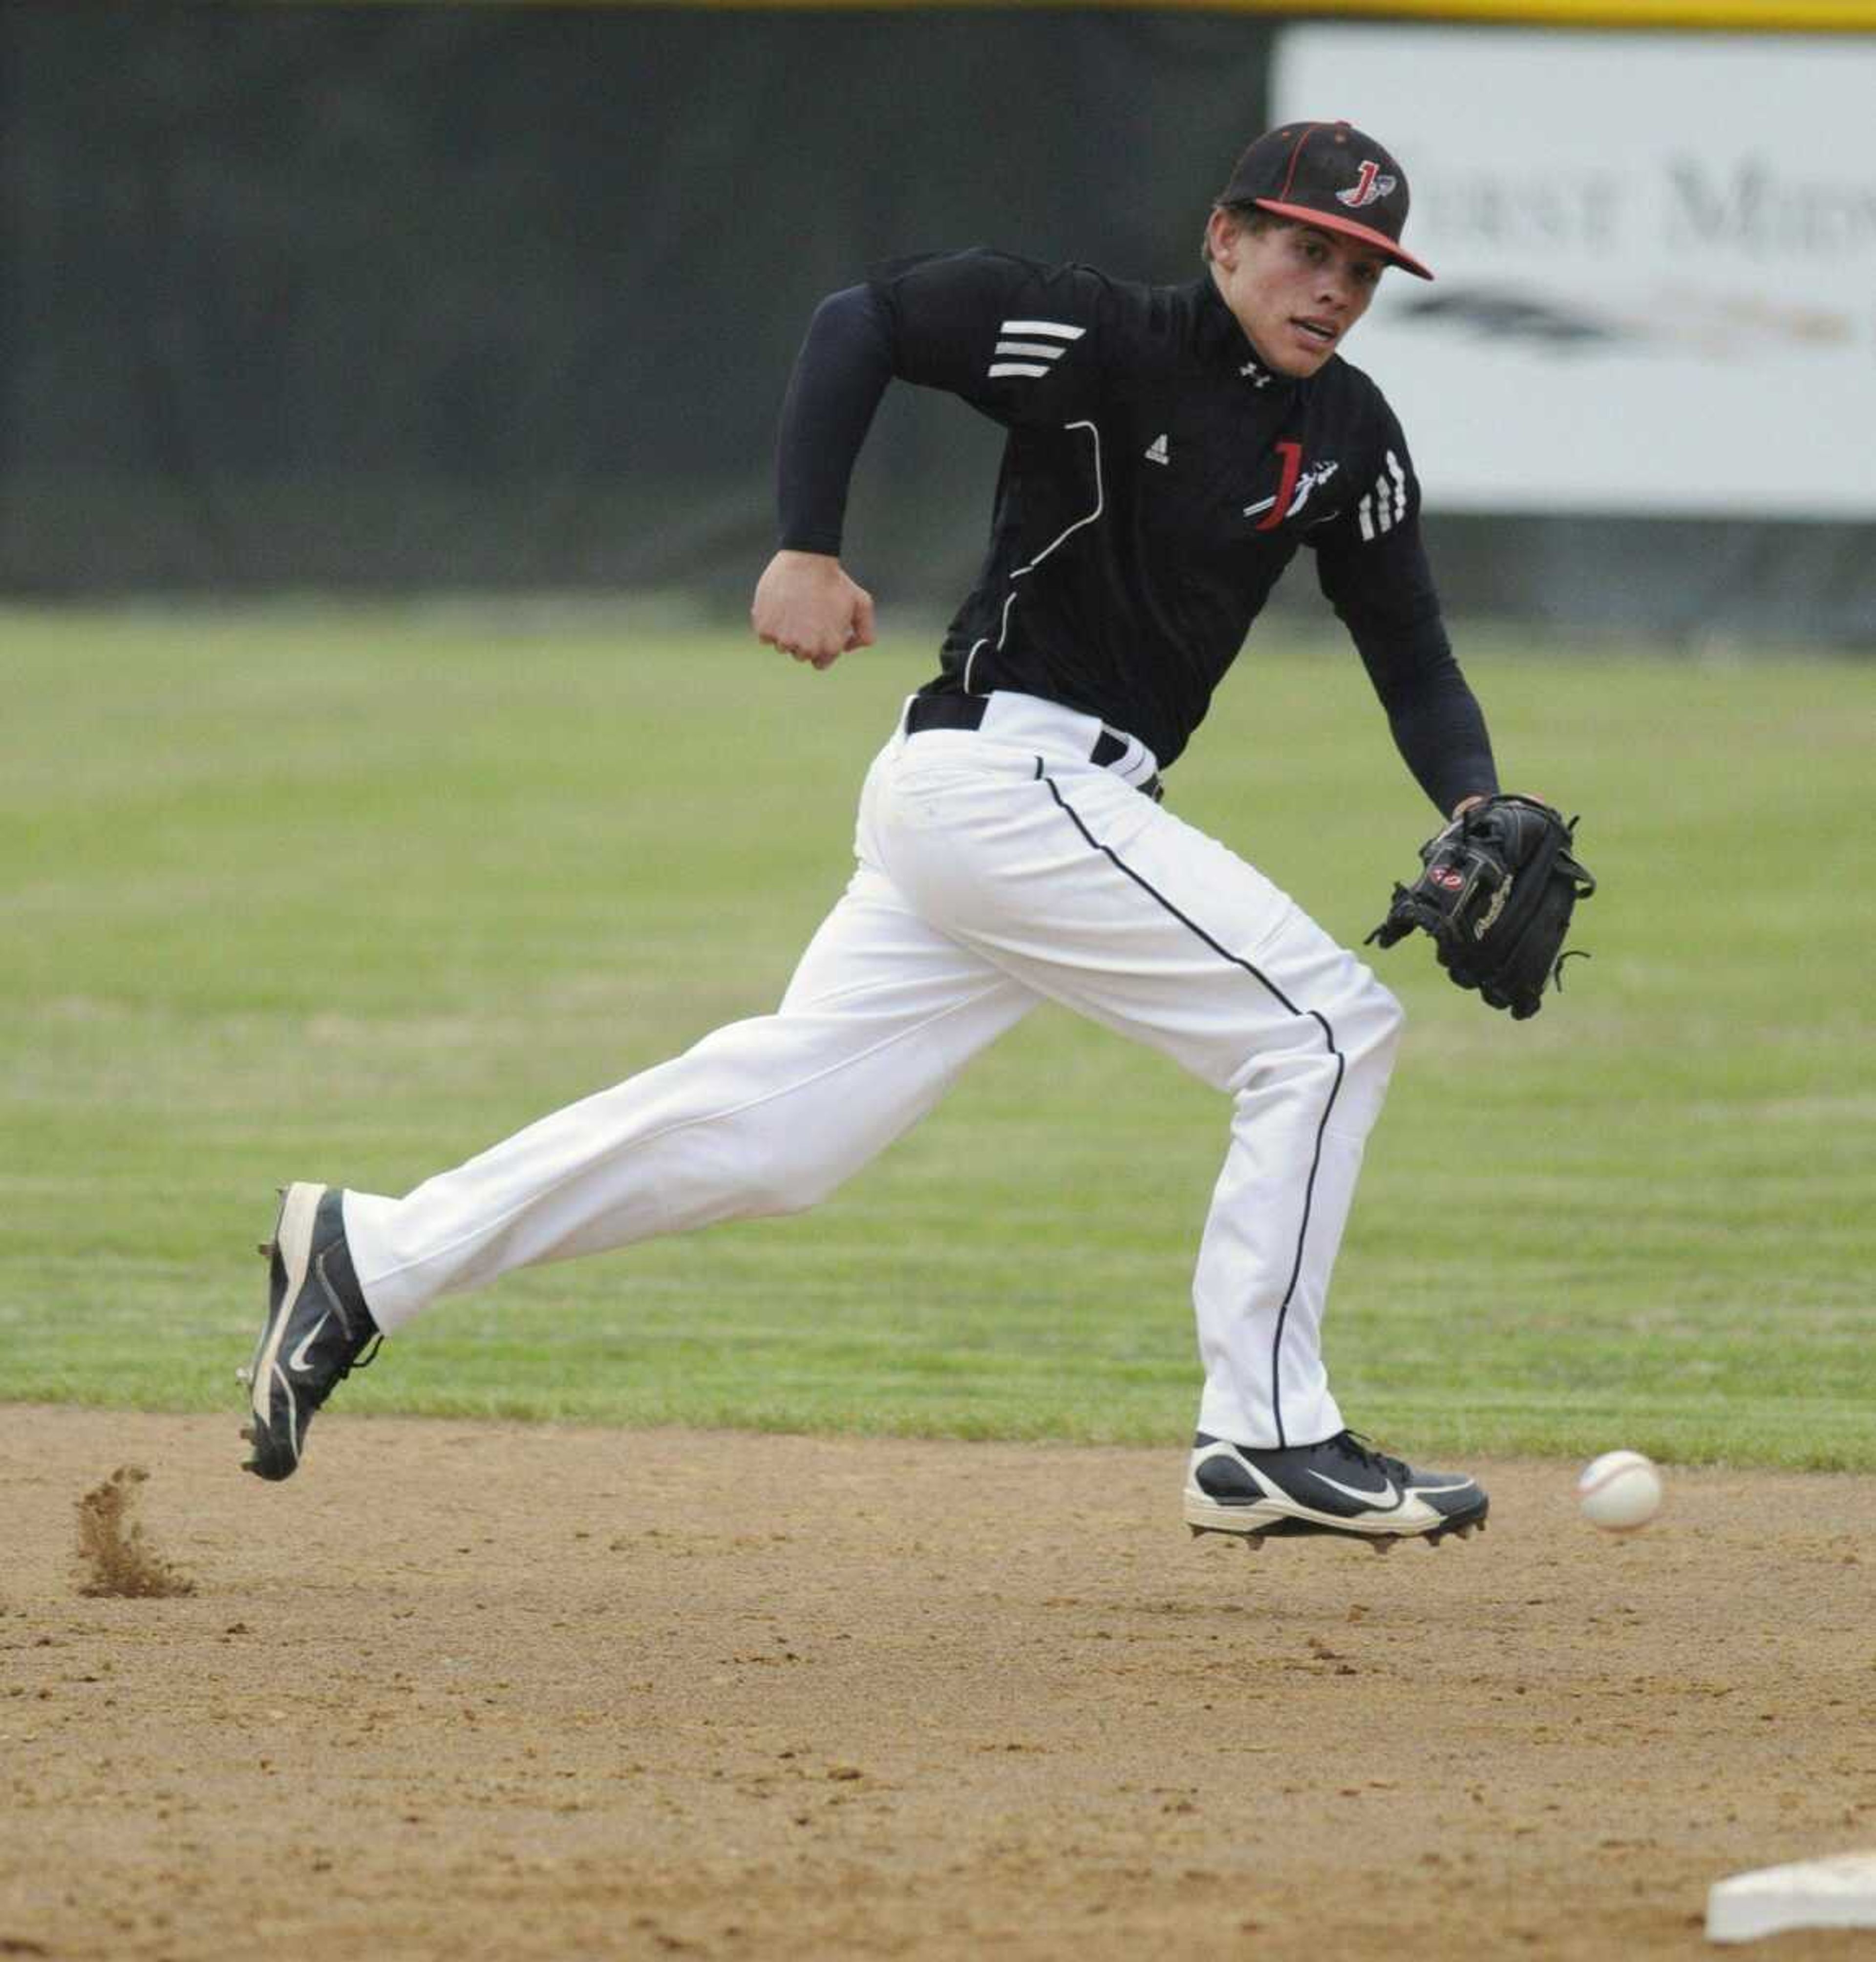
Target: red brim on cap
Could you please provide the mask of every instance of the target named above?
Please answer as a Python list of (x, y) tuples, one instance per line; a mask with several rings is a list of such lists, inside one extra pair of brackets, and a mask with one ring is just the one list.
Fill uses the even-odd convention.
[(1253, 201), (1260, 209), (1313, 228), (1329, 231), (1355, 239), (1378, 251), (1411, 274), (1430, 282), (1435, 276), (1429, 267), (1385, 235), (1353, 220), (1324, 212), (1314, 208), (1288, 203), (1273, 199), (1259, 198)]

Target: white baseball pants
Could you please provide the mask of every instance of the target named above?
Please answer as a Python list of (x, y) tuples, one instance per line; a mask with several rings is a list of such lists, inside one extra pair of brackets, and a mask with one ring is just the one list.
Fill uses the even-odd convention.
[(1253, 868), (1134, 789), (1157, 765), (1137, 742), (1109, 769), (1090, 762), (1100, 722), (1031, 696), (997, 693), (980, 730), (897, 733), (872, 765), (861, 797), (852, 882), (809, 945), (776, 1013), (722, 1027), (680, 1056), (555, 1114), (399, 1200), (348, 1192), (344, 1216), (354, 1265), (376, 1319), (390, 1331), (440, 1296), (481, 1286), (509, 1270), (725, 1220), (801, 1210), (823, 1198), (933, 1108), (961, 1067), (1045, 996), (1158, 1050), (1232, 1099), (1231, 1137), (1199, 1250), (1193, 1291), (1204, 1380), (1199, 1427), (1252, 1447), (1314, 1443), (1343, 1427), (1321, 1360), (1320, 1321), (1365, 1142), (1381, 1107), (1402, 1018), (1392, 995)]

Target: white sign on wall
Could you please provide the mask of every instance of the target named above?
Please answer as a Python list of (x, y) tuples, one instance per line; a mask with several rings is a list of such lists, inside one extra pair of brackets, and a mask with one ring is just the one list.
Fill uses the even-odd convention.
[(1600, 510), (1817, 518), (1876, 517), (1876, 40), (1836, 37), (1596, 34), (1525, 30), (1322, 27), (1289, 28), (1280, 39), (1273, 102), (1277, 117), (1346, 118), (1388, 146), (1407, 173), (1413, 203), (1404, 242), (1436, 273), (1431, 286), (1393, 270), (1348, 351), (1378, 382), (1402, 418), (1432, 509), (1481, 511)]

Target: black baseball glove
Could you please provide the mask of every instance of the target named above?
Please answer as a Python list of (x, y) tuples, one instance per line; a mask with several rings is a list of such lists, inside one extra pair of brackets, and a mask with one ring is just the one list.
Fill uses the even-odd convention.
[(1492, 797), (1468, 808), (1420, 849), (1423, 871), (1411, 887), (1396, 886), (1388, 916), (1367, 939), (1386, 948), (1420, 928), (1435, 941), (1437, 957), (1455, 985), (1479, 992), (1487, 1003), (1522, 1020), (1537, 1013), (1546, 984), (1561, 979), (1562, 948), (1577, 903), (1593, 894), (1596, 881), (1573, 854), (1575, 818), (1566, 823), (1554, 809), (1534, 799), (1509, 795)]

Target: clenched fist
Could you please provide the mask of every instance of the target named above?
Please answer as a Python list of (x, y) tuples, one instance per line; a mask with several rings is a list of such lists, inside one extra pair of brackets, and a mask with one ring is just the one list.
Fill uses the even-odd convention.
[(785, 549), (776, 554), (758, 581), (751, 608), (751, 625), (759, 640), (819, 670), (827, 669), (844, 651), (875, 644), (872, 596), (847, 575), (836, 557)]

